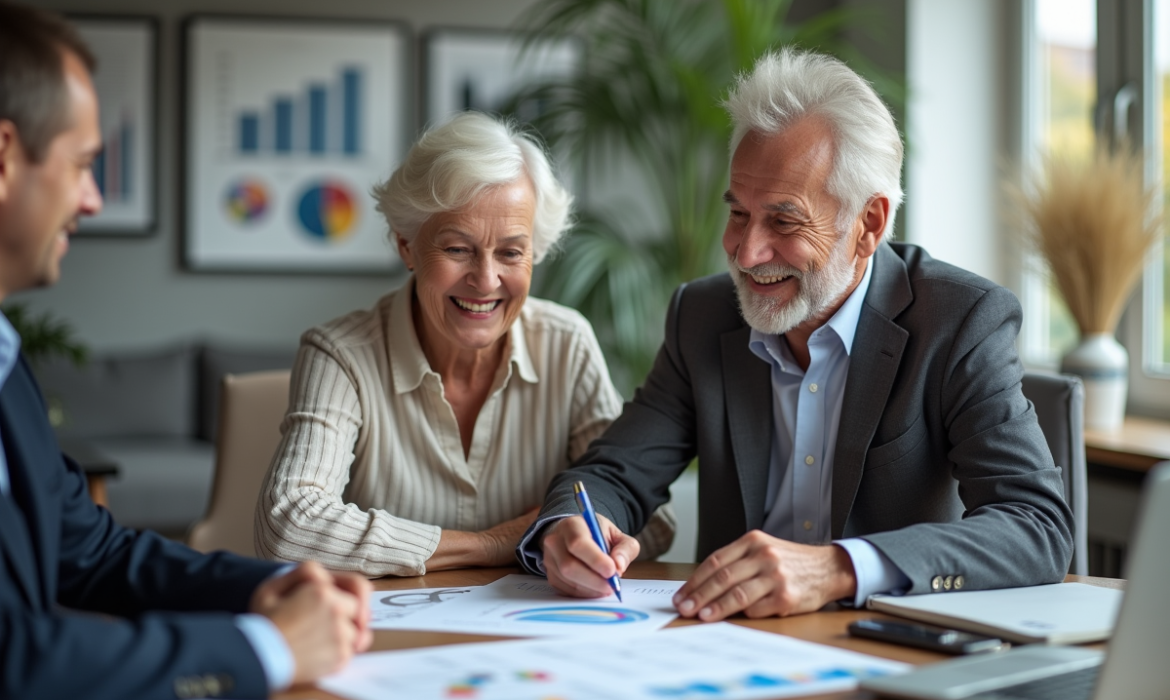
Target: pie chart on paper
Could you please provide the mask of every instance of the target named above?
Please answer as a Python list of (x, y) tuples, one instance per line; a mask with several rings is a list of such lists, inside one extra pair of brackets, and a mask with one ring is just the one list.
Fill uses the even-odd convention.
[(324, 180), (314, 182), (307, 186), (298, 199), (297, 212), (297, 219), (304, 233), (311, 238), (320, 242), (333, 244), (345, 241), (353, 232), (357, 219), (357, 210), (356, 199), (346, 184), (333, 180)]

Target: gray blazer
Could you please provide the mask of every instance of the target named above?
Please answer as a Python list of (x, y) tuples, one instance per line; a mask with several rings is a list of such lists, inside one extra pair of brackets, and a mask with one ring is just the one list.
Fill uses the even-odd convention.
[[(935, 260), (915, 245), (882, 245), (871, 259), (874, 269), (853, 345), (832, 475), (832, 537), (864, 537), (911, 578), (911, 593), (930, 592), (932, 580), (962, 576), (966, 590), (1058, 582), (1067, 571), (1072, 549), (1072, 515), (1063, 498), (1061, 482), (1032, 407), (1021, 393), (1022, 367), (1014, 346), (1021, 320), (1020, 304), (1009, 291), (966, 271)], [(725, 273), (686, 283), (674, 293), (667, 316), (665, 339), (650, 374), (621, 415), (573, 466), (552, 480), (541, 516), (576, 513), (572, 481), (584, 480), (595, 507), (625, 532), (639, 532), (652, 512), (669, 498), (669, 486), (696, 455), (699, 466), (698, 554), (701, 558), (763, 524), (773, 422), (769, 367), (748, 350), (750, 328), (740, 315), (731, 278)]]

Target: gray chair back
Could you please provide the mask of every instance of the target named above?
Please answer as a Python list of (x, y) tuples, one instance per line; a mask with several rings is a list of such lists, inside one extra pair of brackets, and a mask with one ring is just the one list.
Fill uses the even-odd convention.
[(1023, 395), (1034, 405), (1038, 420), (1056, 464), (1061, 469), (1067, 501), (1074, 514), (1074, 551), (1069, 573), (1088, 576), (1087, 521), (1087, 483), (1083, 420), (1084, 389), (1080, 378), (1071, 375), (1037, 372), (1026, 372), (1022, 383)]

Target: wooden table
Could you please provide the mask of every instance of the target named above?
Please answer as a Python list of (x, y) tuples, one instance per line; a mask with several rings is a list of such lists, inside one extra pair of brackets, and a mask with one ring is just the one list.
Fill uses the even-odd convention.
[[(895, 660), (918, 664), (930, 663), (950, 658), (944, 655), (881, 642), (857, 639), (848, 636), (845, 629), (850, 622), (863, 618), (890, 618), (881, 613), (848, 609), (834, 609), (800, 616), (751, 620), (741, 617), (733, 618), (731, 622), (752, 628)], [(523, 573), (514, 568), (468, 569), (434, 573), (414, 578), (384, 578), (373, 581), (376, 590), (408, 590), (414, 588), (456, 587), (487, 584), (507, 574)], [(418, 648), (450, 644), (501, 640), (505, 637), (434, 632), (393, 630), (376, 632), (372, 651)], [(635, 562), (630, 569), (628, 578), (685, 580), (694, 569), (695, 564), (647, 563)], [(340, 697), (312, 687), (302, 687), (273, 696), (282, 700), (315, 700)], [(1066, 580), (1118, 588), (1124, 588), (1124, 580), (1069, 576)], [(873, 698), (870, 693), (855, 692), (807, 697), (828, 698)], [(675, 627), (702, 623), (678, 619), (668, 626)]]
[(1135, 416), (1126, 416), (1121, 427), (1115, 431), (1085, 430), (1086, 456), (1088, 462), (1112, 467), (1146, 473), (1154, 464), (1164, 460), (1170, 460), (1170, 422)]

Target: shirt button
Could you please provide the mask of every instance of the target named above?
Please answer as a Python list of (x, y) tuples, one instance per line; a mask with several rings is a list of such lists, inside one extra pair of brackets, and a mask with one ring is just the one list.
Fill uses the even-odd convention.
[(811, 455), (807, 455), (804, 460), (806, 464), (812, 466), (815, 462), (815, 458)]
[(806, 531), (811, 530), (813, 525), (811, 521), (808, 520), (804, 521), (803, 526)]
[(938, 575), (937, 575), (932, 578), (931, 583), (931, 587), (932, 591), (937, 592), (941, 590), (943, 582), (943, 577)]
[(815, 383), (813, 383), (809, 385), (809, 391), (812, 393), (816, 393), (818, 390), (818, 385)]
[(965, 578), (961, 575), (957, 575), (954, 579), (953, 584), (954, 590), (960, 590), (964, 587), (965, 583)]
[(951, 590), (953, 583), (953, 576), (945, 576), (943, 584), (943, 588), (948, 591)]

